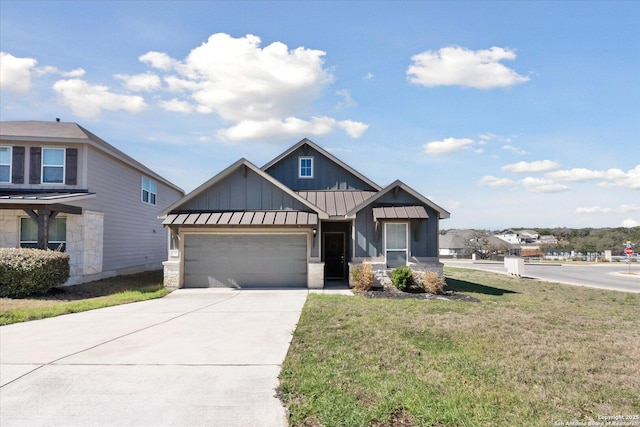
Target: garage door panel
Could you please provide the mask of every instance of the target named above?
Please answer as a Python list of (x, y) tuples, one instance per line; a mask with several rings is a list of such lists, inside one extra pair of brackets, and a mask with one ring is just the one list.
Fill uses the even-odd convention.
[(190, 234), (185, 236), (184, 258), (184, 287), (306, 287), (307, 279), (307, 238), (305, 234)]

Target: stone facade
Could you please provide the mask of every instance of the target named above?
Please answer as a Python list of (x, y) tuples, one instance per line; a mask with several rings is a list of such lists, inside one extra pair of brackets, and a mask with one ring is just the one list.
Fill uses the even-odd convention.
[(176, 260), (171, 260), (163, 262), (164, 270), (164, 287), (172, 289), (176, 289), (180, 287), (180, 261)]
[(82, 215), (67, 215), (67, 252), (70, 257), (70, 277), (98, 274), (102, 272), (103, 248), (103, 230), (104, 214), (96, 212), (85, 210)]
[(0, 247), (11, 248), (19, 247), (19, 240), (20, 216), (26, 216), (23, 210), (0, 210)]
[[(386, 268), (386, 264), (383, 262), (365, 262), (364, 263), (370, 264), (374, 273), (373, 286), (376, 287), (383, 287), (391, 285), (391, 273), (393, 269)], [(443, 263), (410, 263), (407, 265), (414, 271), (420, 272), (433, 271), (442, 276), (444, 275), (443, 270)], [(351, 284), (351, 275), (353, 267), (362, 263), (349, 263), (349, 279)]]
[(308, 289), (324, 289), (324, 269), (325, 263), (318, 262), (316, 263), (308, 263)]
[[(102, 213), (85, 210), (82, 215), (62, 215), (58, 216), (66, 218), (66, 252), (69, 256), (70, 276), (65, 285), (79, 284), (84, 282), (83, 278), (101, 273), (103, 256), (103, 221), (104, 217)], [(20, 218), (28, 216), (23, 210), (0, 210), (0, 247), (20, 247)]]

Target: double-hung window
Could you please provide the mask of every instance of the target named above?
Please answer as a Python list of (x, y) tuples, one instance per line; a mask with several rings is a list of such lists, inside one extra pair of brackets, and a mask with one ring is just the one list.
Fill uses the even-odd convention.
[(299, 178), (313, 178), (313, 157), (299, 157)]
[(42, 148), (42, 183), (48, 183), (63, 184), (65, 175), (65, 148)]
[[(49, 239), (47, 247), (52, 250), (66, 251), (66, 217), (56, 217), (49, 222)], [(38, 241), (38, 224), (31, 218), (20, 218), (20, 247), (27, 248), (36, 248)]]
[(393, 222), (385, 224), (385, 251), (387, 268), (394, 268), (407, 264), (408, 254), (408, 223), (397, 223)]
[(11, 173), (12, 151), (12, 147), (0, 146), (0, 183), (11, 183)]
[(142, 193), (141, 198), (142, 202), (154, 205), (156, 204), (157, 192), (157, 186), (156, 182), (144, 177), (142, 179)]

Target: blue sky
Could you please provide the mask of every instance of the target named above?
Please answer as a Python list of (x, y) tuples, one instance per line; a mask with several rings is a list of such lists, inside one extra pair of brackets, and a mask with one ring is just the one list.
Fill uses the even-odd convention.
[(78, 123), (189, 191), (243, 156), (260, 167), (306, 136), (384, 187), (398, 178), (451, 212), (451, 218), (441, 223), (441, 228), (574, 227), (640, 226), (640, 26), (640, 1), (496, 2), (271, 2), (19, 1), (0, 1), (0, 112), (2, 120), (56, 120)]

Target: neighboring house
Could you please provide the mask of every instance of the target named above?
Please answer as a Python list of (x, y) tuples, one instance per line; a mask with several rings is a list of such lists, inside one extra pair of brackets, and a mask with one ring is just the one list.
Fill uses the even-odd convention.
[[(468, 229), (466, 230), (449, 230), (444, 234), (440, 236), (440, 256), (445, 257), (471, 257), (472, 253), (476, 251), (482, 252), (488, 255), (496, 251), (502, 254), (507, 254), (518, 255), (520, 248), (518, 244), (507, 243), (503, 240), (491, 234)], [(483, 241), (480, 243), (474, 241), (481, 235)]]
[(323, 287), (326, 279), (346, 280), (352, 265), (368, 261), (379, 271), (410, 264), (415, 269), (442, 271), (438, 253), (439, 220), (450, 217), (448, 212), (400, 181), (395, 181), (384, 189), (309, 140), (304, 139), (260, 169), (245, 159), (239, 160), (163, 211), (164, 225), (171, 229), (170, 256), (165, 265), (165, 285), (172, 287), (202, 287), (307, 286), (313, 288)]
[(38, 247), (64, 250), (70, 256), (70, 277), (67, 284), (75, 284), (119, 274), (162, 268), (162, 262), (167, 256), (167, 235), (157, 214), (184, 195), (182, 190), (141, 164), (77, 124), (60, 122), (21, 121), (17, 122), (0, 122), (0, 247)]
[(453, 258), (469, 256), (469, 242), (473, 235), (474, 230), (449, 230), (444, 234), (440, 235), (439, 254), (442, 257), (455, 257)]
[(510, 244), (515, 245), (522, 243), (523, 243), (519, 234), (514, 231), (510, 229), (508, 229), (496, 233), (495, 236), (496, 237)]

